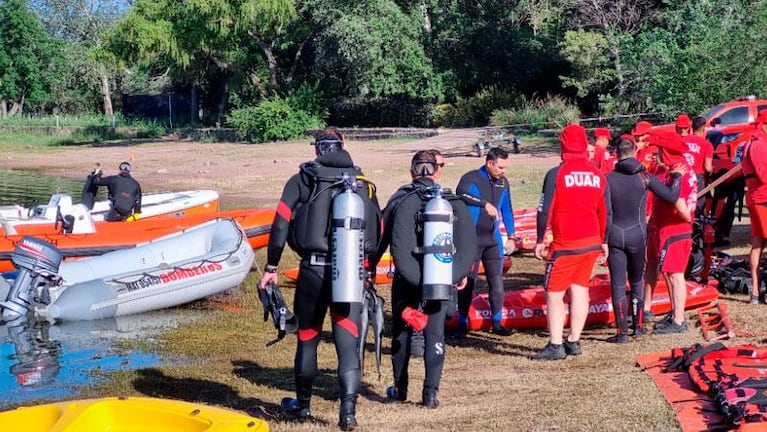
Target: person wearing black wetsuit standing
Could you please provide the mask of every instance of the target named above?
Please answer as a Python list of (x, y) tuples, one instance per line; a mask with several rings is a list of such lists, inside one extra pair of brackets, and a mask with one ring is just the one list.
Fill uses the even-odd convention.
[[(636, 144), (626, 137), (621, 137), (616, 144), (620, 160), (616, 163), (614, 171), (606, 176), (609, 190), (607, 208), (607, 235), (609, 251), (608, 262), (612, 291), (613, 308), (616, 318), (617, 334), (606, 339), (610, 343), (629, 343), (629, 335), (627, 319), (630, 310), (634, 335), (642, 335), (646, 332), (643, 325), (644, 291), (644, 283), (643, 278), (646, 260), (647, 232), (646, 201), (648, 189), (664, 200), (673, 203), (679, 196), (681, 175), (685, 168), (678, 168), (671, 187), (667, 187), (657, 177), (646, 172), (643, 164), (635, 158)], [(631, 292), (631, 303), (627, 302), (626, 288), (627, 278)]]
[(381, 226), (379, 206), (372, 183), (362, 181), (364, 177), (360, 169), (354, 165), (351, 156), (344, 148), (343, 137), (337, 129), (330, 127), (318, 133), (314, 142), (317, 159), (301, 165), (300, 172), (292, 176), (284, 187), (271, 228), (265, 270), (258, 287), (263, 290), (268, 284), (278, 282), (277, 269), (286, 241), (301, 257), (294, 299), (294, 309), (298, 324), (294, 369), (296, 398), (283, 398), (281, 405), (284, 411), (301, 420), (309, 418), (313, 383), (318, 373), (317, 351), (326, 314), (330, 309), (333, 340), (338, 358), (338, 377), (340, 404), (339, 425), (342, 430), (352, 430), (357, 427), (356, 402), (361, 377), (360, 358), (358, 352), (362, 313), (362, 303), (332, 303), (332, 266), (333, 252), (331, 246), (330, 226), (338, 215), (333, 215), (333, 191), (345, 175), (358, 180), (357, 194), (362, 198), (365, 206), (364, 245), (366, 256), (375, 253)]
[(91, 181), (93, 186), (106, 186), (108, 189), (108, 195), (110, 202), (110, 209), (108, 213), (105, 217), (105, 221), (123, 221), (132, 216), (137, 215), (141, 212), (142, 192), (140, 185), (131, 175), (131, 164), (128, 162), (122, 162), (119, 166), (119, 174), (102, 178), (100, 169), (97, 168), (92, 177)]

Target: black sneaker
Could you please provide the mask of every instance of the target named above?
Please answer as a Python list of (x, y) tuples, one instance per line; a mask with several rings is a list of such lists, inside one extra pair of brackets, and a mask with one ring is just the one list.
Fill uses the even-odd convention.
[(468, 330), (467, 326), (458, 324), (458, 327), (451, 332), (449, 332), (447, 336), (450, 338), (457, 339), (462, 339), (466, 337), (468, 333)]
[(659, 321), (655, 324), (655, 330), (666, 326), (672, 323), (673, 323), (673, 318), (672, 313), (670, 313), (665, 316)]
[(686, 322), (678, 324), (671, 320), (670, 322), (662, 326), (656, 327), (654, 331), (655, 334), (661, 334), (682, 333), (686, 332), (689, 330)]
[(399, 401), (403, 401), (407, 400), (407, 392), (405, 388), (401, 390), (395, 386), (389, 386), (386, 390), (386, 394), (388, 398), (394, 400)]
[(633, 329), (632, 335), (635, 336), (644, 336), (648, 334), (648, 332), (646, 328), (642, 327), (638, 327), (638, 328)]
[(492, 331), (493, 334), (504, 337), (512, 335), (514, 333), (513, 329), (508, 329), (499, 324), (493, 324)]
[(653, 312), (651, 311), (643, 311), (643, 320), (642, 318), (643, 323), (650, 323), (654, 322), (655, 318), (655, 316)]
[(294, 398), (286, 397), (281, 400), (281, 408), (283, 412), (292, 416), (298, 420), (305, 420), (311, 418), (311, 412), (309, 406), (303, 406), (299, 403), (298, 399)]
[(582, 353), (580, 341), (575, 341), (571, 342), (565, 339), (564, 344), (564, 349), (567, 355), (575, 356), (583, 354)]
[(616, 334), (606, 339), (605, 342), (617, 344), (622, 344), (629, 343), (630, 339), (628, 335), (624, 334)]
[(567, 354), (565, 350), (565, 347), (561, 344), (556, 345), (549, 342), (543, 350), (532, 356), (532, 360), (561, 360), (566, 358)]

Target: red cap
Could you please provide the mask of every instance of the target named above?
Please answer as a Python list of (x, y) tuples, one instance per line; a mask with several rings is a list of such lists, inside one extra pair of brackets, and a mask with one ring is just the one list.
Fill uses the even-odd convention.
[(756, 123), (764, 124), (767, 123), (767, 109), (763, 109), (758, 112), (757, 118), (755, 120)]
[(632, 142), (636, 143), (636, 140), (634, 136), (630, 134), (625, 134), (625, 133), (619, 136), (620, 139), (626, 139)]
[(651, 144), (657, 146), (663, 155), (664, 163), (669, 166), (685, 161), (683, 154), (690, 150), (683, 140), (681, 136), (674, 132), (666, 131), (658, 131), (652, 134), (651, 134), (648, 140)]
[(630, 133), (636, 137), (644, 135), (649, 134), (653, 126), (650, 122), (646, 121), (641, 121), (636, 124), (634, 128)]
[(605, 128), (596, 128), (593, 130), (593, 134), (595, 138), (603, 137), (609, 139), (611, 139), (611, 134), (609, 129)]
[(561, 151), (562, 160), (572, 159), (582, 157), (587, 157), (587, 150), (588, 140), (585, 129), (582, 126), (574, 124), (570, 124), (563, 128), (560, 133)]
[(676, 127), (681, 128), (689, 128), (693, 125), (689, 117), (685, 114), (680, 114), (677, 118), (675, 124)]

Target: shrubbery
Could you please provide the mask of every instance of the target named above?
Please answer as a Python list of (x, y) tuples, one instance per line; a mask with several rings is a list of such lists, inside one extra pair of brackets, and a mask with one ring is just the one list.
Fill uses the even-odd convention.
[(251, 142), (262, 142), (288, 140), (300, 138), (306, 130), (324, 127), (324, 121), (318, 116), (311, 115), (303, 109), (293, 107), (289, 99), (276, 98), (262, 101), (255, 106), (247, 107), (233, 110), (227, 118), (228, 122), (237, 130), (239, 138)]
[(512, 125), (527, 129), (532, 133), (544, 128), (553, 128), (558, 129), (568, 124), (577, 122), (581, 115), (579, 110), (576, 105), (558, 96), (549, 96), (545, 99), (540, 99), (526, 100), (517, 108), (499, 109), (493, 112), (490, 119), (490, 124), (494, 126), (503, 126)]
[(434, 106), (432, 113), (432, 124), (437, 127), (443, 126), (448, 127), (460, 127), (483, 126), (487, 125), (491, 115), (496, 109), (505, 107), (516, 106), (519, 102), (521, 98), (517, 93), (511, 92), (493, 87), (489, 87), (479, 91), (469, 98), (460, 98), (453, 104), (441, 104)]

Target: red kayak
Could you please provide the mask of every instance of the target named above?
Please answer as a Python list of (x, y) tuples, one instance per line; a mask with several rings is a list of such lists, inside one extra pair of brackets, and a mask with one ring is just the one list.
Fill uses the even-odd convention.
[[(389, 253), (384, 253), (376, 268), (375, 284), (391, 284), (395, 268), (394, 264)], [(292, 281), (296, 281), (298, 276), (298, 267), (293, 267), (282, 272), (283, 276), (287, 279)], [(505, 257), (503, 268), (503, 274), (507, 273), (511, 267), (512, 263), (511, 257)], [(484, 275), (484, 269), (481, 262), (480, 263), (479, 273)]]
[[(533, 287), (525, 289), (506, 292), (504, 302), (502, 323), (506, 328), (523, 329), (547, 329), (546, 308), (546, 297), (543, 287)], [(587, 325), (604, 325), (614, 323), (615, 319), (613, 311), (611, 290), (608, 275), (598, 275), (593, 278), (589, 292), (590, 296), (590, 304)], [(718, 298), (717, 282), (713, 281), (705, 285), (687, 280), (688, 295), (686, 303), (687, 309), (693, 309), (710, 303)], [(489, 330), (492, 326), (489, 302), (486, 293), (474, 297), (469, 312), (469, 330)], [(671, 312), (671, 302), (665, 281), (659, 281), (656, 287), (652, 303), (652, 312), (657, 315)], [(457, 318), (446, 321), (446, 327), (454, 329), (457, 325)], [(570, 302), (566, 295), (565, 302)]]

